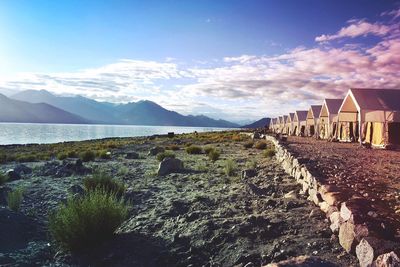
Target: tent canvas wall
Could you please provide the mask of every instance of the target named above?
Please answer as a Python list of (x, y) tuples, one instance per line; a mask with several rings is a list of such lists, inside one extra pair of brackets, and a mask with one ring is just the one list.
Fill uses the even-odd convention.
[(283, 123), (283, 116), (279, 116), (278, 118), (278, 122), (277, 133), (282, 133)]
[(295, 113), (289, 113), (288, 118), (288, 134), (290, 135), (294, 135), (293, 131), (294, 127), (294, 117)]
[(283, 115), (283, 120), (282, 133), (284, 134), (288, 134), (288, 117), (287, 115)]
[(339, 110), (338, 121), (340, 128), (338, 132), (338, 139), (341, 141), (357, 141), (370, 144), (375, 147), (386, 147), (389, 145), (400, 145), (400, 89), (371, 89), (351, 88), (348, 92)]
[(323, 105), (311, 105), (311, 106), (308, 111), (307, 115), (306, 126), (306, 135), (309, 136), (318, 136), (318, 126), (319, 116), (322, 106)]
[(276, 132), (277, 124), (277, 118), (272, 118), (270, 121), (270, 129), (272, 132)]
[(343, 99), (325, 99), (321, 109), (321, 111), (319, 115), (319, 123), (318, 128), (319, 137), (322, 139), (327, 139), (331, 138), (336, 135), (337, 127), (337, 122), (338, 112), (341, 105), (343, 101)]
[(304, 110), (297, 111), (295, 111), (294, 117), (293, 122), (294, 120), (294, 127), (293, 131), (295, 135), (300, 136), (305, 136), (306, 124), (307, 115), (308, 111)]

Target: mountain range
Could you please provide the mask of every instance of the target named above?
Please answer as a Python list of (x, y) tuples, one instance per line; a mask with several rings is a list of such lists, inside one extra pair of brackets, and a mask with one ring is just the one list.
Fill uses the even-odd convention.
[(270, 118), (263, 118), (261, 119), (250, 124), (248, 124), (240, 127), (243, 128), (263, 128), (269, 125), (270, 121)]
[(145, 100), (123, 104), (116, 104), (105, 102), (100, 102), (80, 96), (67, 97), (54, 95), (47, 91), (43, 90), (27, 90), (8, 97), (0, 94), (0, 121), (7, 122), (30, 122), (53, 123), (75, 123), (80, 124), (84, 123), (111, 124), (140, 125), (177, 126), (220, 127), (238, 128), (238, 124), (223, 120), (217, 120), (201, 115), (196, 116), (190, 115), (186, 116), (173, 111), (168, 110), (153, 102)]

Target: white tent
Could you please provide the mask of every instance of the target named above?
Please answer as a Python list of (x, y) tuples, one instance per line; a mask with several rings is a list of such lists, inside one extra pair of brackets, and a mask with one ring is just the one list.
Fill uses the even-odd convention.
[(370, 144), (375, 147), (380, 147), (384, 148), (390, 145), (400, 145), (400, 89), (371, 89), (351, 88), (348, 92), (339, 110), (338, 117), (338, 122), (339, 128), (337, 138), (341, 141), (357, 141)]
[(282, 129), (281, 133), (286, 134), (288, 134), (288, 116), (286, 115), (281, 116), (283, 117), (283, 122)]
[(294, 116), (293, 123), (294, 121), (293, 131), (295, 135), (299, 136), (303, 136), (305, 135), (306, 123), (307, 115), (308, 111), (304, 110), (297, 110), (296, 112), (295, 110)]
[(287, 123), (288, 130), (286, 131), (288, 131), (288, 135), (294, 135), (293, 128), (294, 130), (294, 117), (295, 113), (289, 113)]
[(341, 105), (343, 101), (343, 99), (325, 99), (322, 106), (321, 111), (319, 115), (319, 128), (318, 132), (321, 139), (327, 139), (331, 138), (335, 135), (337, 127), (337, 122), (338, 112)]
[(307, 115), (306, 126), (306, 135), (309, 136), (318, 136), (318, 128), (319, 116), (322, 106), (323, 105), (311, 105), (311, 106), (308, 111)]

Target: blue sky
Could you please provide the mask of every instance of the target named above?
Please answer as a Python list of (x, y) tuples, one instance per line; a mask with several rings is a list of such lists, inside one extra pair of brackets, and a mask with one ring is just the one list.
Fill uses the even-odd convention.
[[(281, 105), (286, 105), (289, 110), (303, 108), (326, 97), (342, 95), (347, 86), (382, 80), (377, 86), (397, 86), (395, 82), (389, 79), (392, 74), (386, 72), (377, 77), (365, 77), (365, 70), (350, 77), (345, 75), (345, 70), (358, 69), (364, 60), (371, 60), (370, 65), (382, 63), (376, 55), (387, 58), (379, 49), (371, 58), (371, 49), (385, 47), (387, 53), (393, 53), (399, 42), (397, 33), (399, 2), (386, 0), (376, 1), (299, 0), (269, 1), (99, 1), (2, 0), (0, 5), (0, 90), (5, 93), (27, 89), (44, 89), (61, 94), (78, 94), (104, 101), (120, 102), (133, 101), (145, 98), (156, 101), (169, 108), (187, 114), (205, 113), (210, 116), (236, 120), (255, 119), (259, 117), (279, 115)], [(322, 66), (311, 62), (303, 63), (313, 57), (322, 59), (326, 57), (349, 61), (332, 74), (326, 65)], [(393, 72), (399, 69), (398, 61), (391, 62)], [(262, 115), (253, 111), (256, 106)], [(384, 46), (390, 40), (390, 46)]]

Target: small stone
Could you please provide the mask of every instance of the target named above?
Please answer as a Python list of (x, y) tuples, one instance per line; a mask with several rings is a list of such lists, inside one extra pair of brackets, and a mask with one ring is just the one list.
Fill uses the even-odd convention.
[(256, 176), (257, 174), (256, 170), (254, 169), (245, 169), (247, 170), (243, 170), (242, 173), (242, 179), (250, 178)]
[(166, 150), (162, 147), (157, 146), (152, 148), (151, 148), (148, 154), (154, 156), (165, 151)]
[(341, 225), (339, 231), (339, 242), (342, 247), (348, 252), (353, 252), (360, 240), (365, 237), (369, 235), (369, 233), (368, 228), (364, 225), (355, 225), (350, 222), (346, 222), (342, 224)]
[(139, 159), (139, 154), (137, 152), (131, 151), (129, 153), (128, 151), (125, 158), (128, 159)]
[(289, 192), (284, 195), (284, 198), (289, 199), (289, 198), (296, 199), (297, 199), (297, 193), (293, 190)]

